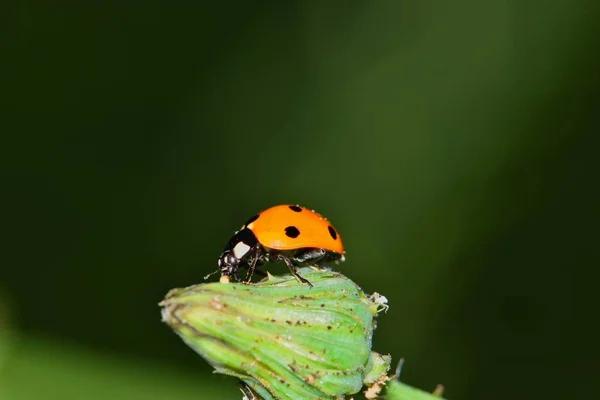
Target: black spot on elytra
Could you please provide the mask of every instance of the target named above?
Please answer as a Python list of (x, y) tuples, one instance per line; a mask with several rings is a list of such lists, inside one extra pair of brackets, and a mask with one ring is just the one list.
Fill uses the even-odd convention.
[(302, 210), (302, 208), (300, 206), (296, 205), (290, 205), (289, 207), (292, 211), (297, 212), (301, 212)]
[(328, 230), (332, 238), (335, 240), (337, 239), (337, 233), (334, 228), (330, 225), (329, 227), (328, 225)]
[(255, 215), (248, 220), (244, 225), (245, 226), (246, 226), (257, 220), (259, 217), (258, 213), (257, 215)]
[(299, 236), (300, 232), (295, 226), (289, 226), (285, 228), (285, 235), (291, 238), (296, 238)]

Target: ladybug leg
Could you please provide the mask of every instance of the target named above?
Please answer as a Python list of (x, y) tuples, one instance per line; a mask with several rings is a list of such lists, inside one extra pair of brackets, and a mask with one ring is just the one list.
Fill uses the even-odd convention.
[(282, 261), (286, 264), (290, 271), (300, 283), (307, 284), (310, 288), (314, 287), (310, 282), (301, 276), (298, 272), (298, 267), (295, 265), (293, 263), (290, 259), (286, 257), (281, 254), (278, 254), (276, 258), (278, 261)]
[[(266, 277), (267, 275), (268, 274), (264, 271), (259, 269), (255, 269), (253, 276), (254, 275), (258, 275), (262, 277)], [(258, 264), (257, 265), (258, 267)]]
[(253, 274), (254, 274), (257, 263), (261, 255), (261, 251), (260, 246), (256, 245), (254, 251), (254, 255), (252, 261), (249, 265), (248, 267), (248, 271), (244, 280), (244, 283), (250, 283)]
[(239, 280), (238, 271), (237, 267), (236, 269), (232, 271), (233, 272), (229, 275), (231, 275), (234, 281), (238, 282)]
[[(255, 269), (252, 275), (258, 275), (262, 277), (266, 277), (267, 275), (268, 274), (264, 271), (257, 268), (264, 264), (264, 261), (261, 259), (260, 258), (256, 264)], [(244, 265), (240, 265), (240, 268), (244, 268), (247, 269), (251, 266), (247, 264), (242, 264)]]

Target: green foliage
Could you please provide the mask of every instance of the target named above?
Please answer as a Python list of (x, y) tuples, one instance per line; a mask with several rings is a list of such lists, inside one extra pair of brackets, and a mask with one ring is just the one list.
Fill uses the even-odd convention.
[(240, 395), (236, 388), (228, 388), (219, 380), (203, 378), (197, 374), (172, 366), (166, 366), (158, 362), (126, 357), (116, 354), (107, 356), (83, 347), (52, 340), (44, 340), (36, 337), (19, 335), (13, 338), (5, 363), (0, 369), (0, 400), (105, 400), (109, 399), (146, 400), (190, 400), (209, 399), (240, 400)]

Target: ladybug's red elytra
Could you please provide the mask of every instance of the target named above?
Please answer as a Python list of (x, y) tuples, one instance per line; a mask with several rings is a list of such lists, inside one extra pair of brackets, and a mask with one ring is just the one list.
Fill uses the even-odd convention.
[(310, 282), (298, 274), (297, 269), (302, 266), (311, 266), (320, 267), (332, 262), (338, 263), (344, 260), (344, 250), (340, 236), (333, 226), (321, 215), (302, 206), (285, 204), (274, 206), (262, 211), (249, 219), (234, 235), (225, 247), (218, 260), (219, 269), (215, 273), (220, 271), (222, 283), (229, 282), (230, 278), (239, 280), (237, 273), (240, 268), (248, 268), (244, 282), (249, 283), (256, 267), (268, 262), (280, 261), (284, 262), (299, 281), (313, 287)]

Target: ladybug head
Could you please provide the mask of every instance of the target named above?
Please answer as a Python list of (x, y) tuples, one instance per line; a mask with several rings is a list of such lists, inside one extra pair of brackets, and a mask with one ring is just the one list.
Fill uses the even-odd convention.
[(237, 232), (234, 235), (225, 247), (218, 260), (219, 269), (222, 277), (226, 276), (228, 277), (233, 276), (234, 279), (237, 279), (236, 272), (243, 262), (246, 264), (255, 252), (251, 250), (255, 250), (258, 242), (251, 230), (244, 228)]
[(240, 263), (240, 259), (236, 257), (232, 249), (226, 249), (221, 255), (218, 260), (218, 265), (220, 270), (221, 276), (230, 276), (236, 273)]

